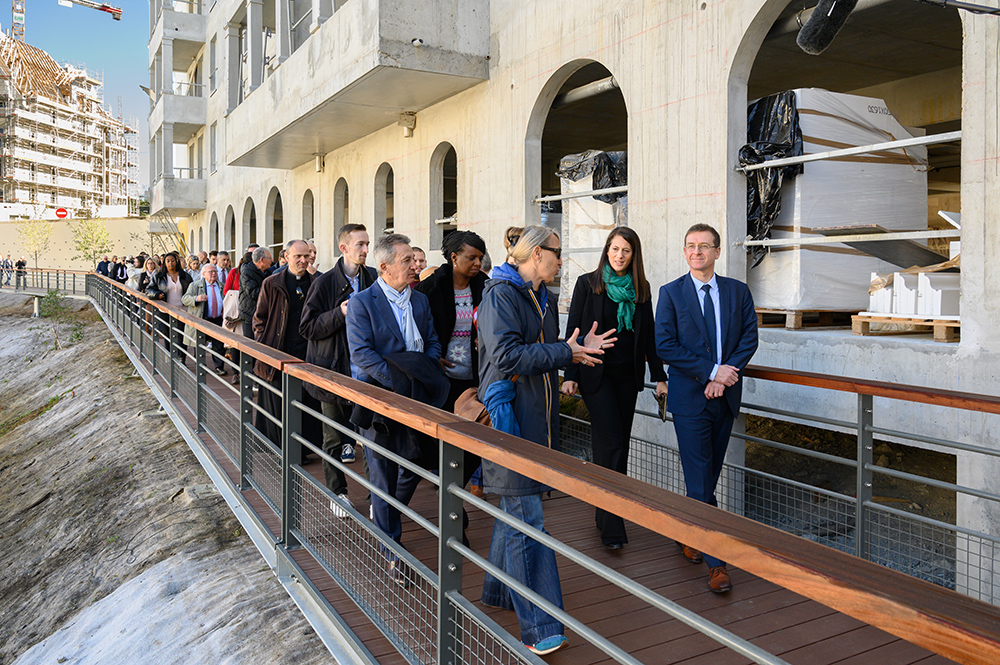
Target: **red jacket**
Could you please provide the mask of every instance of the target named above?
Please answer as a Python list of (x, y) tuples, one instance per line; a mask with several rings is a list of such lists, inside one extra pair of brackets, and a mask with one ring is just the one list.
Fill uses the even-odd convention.
[(223, 296), (231, 289), (239, 290), (239, 270), (235, 269), (230, 269), (225, 282), (223, 290)]

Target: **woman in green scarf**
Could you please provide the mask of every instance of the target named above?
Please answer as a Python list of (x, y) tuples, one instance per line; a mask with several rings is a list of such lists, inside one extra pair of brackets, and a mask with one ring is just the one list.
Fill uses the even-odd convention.
[[(636, 232), (627, 227), (616, 227), (608, 236), (596, 271), (578, 277), (568, 316), (567, 330), (590, 331), (595, 324), (599, 330), (616, 329), (617, 342), (605, 352), (602, 363), (591, 366), (572, 365), (565, 370), (562, 392), (571, 396), (579, 390), (590, 413), (593, 462), (623, 474), (627, 473), (629, 445), (637, 395), (644, 387), (645, 369), (648, 364), (650, 379), (656, 383), (657, 396), (667, 393), (666, 374), (656, 354), (651, 290), (645, 277), (640, 240)], [(621, 550), (628, 541), (622, 517), (597, 509), (596, 520), (604, 547), (612, 551)]]

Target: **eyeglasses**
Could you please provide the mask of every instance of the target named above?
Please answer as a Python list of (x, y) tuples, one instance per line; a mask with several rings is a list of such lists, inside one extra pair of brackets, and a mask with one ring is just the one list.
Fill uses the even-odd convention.
[(557, 259), (561, 259), (562, 248), (554, 248), (543, 245), (539, 245), (539, 248), (555, 253)]
[(707, 253), (711, 249), (717, 248), (717, 246), (704, 243), (699, 244), (688, 244), (684, 245), (684, 250), (691, 252), (698, 251), (703, 253)]

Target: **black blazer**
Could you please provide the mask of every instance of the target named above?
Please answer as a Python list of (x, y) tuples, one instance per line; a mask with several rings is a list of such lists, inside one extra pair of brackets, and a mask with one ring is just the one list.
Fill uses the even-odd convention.
[[(442, 348), (441, 357), (446, 357), (449, 343), (456, 324), (455, 299), (453, 281), (453, 269), (451, 263), (445, 263), (417, 285), (415, 290), (427, 296), (433, 320), (435, 331)], [(474, 308), (478, 307), (482, 300), (483, 291), (487, 277), (481, 270), (470, 282), (470, 286)], [(473, 325), (470, 338), (473, 376), (478, 380), (479, 372), (479, 355), (476, 350), (477, 328)]]
[[(636, 305), (633, 327), (635, 345), (632, 356), (635, 373), (636, 390), (642, 391), (645, 375), (645, 365), (648, 364), (650, 377), (653, 382), (666, 381), (663, 365), (656, 353), (656, 345), (653, 310), (651, 301)], [(591, 285), (592, 272), (580, 276), (576, 283), (568, 316), (566, 334), (568, 335), (577, 327), (583, 336), (589, 331), (595, 321), (603, 321), (605, 314), (605, 308), (614, 305), (604, 294), (595, 294)], [(582, 393), (593, 393), (598, 389), (603, 373), (603, 365), (586, 366), (579, 364), (572, 364), (564, 371), (564, 379), (577, 382)]]

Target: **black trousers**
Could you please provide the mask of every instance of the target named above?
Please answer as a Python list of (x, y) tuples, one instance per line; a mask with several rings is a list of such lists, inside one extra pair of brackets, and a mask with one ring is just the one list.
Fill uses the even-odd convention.
[[(618, 382), (603, 377), (595, 392), (582, 392), (583, 399), (590, 413), (593, 460), (595, 464), (623, 474), (627, 472), (631, 432), (638, 393), (633, 380)], [(596, 512), (596, 525), (601, 531), (602, 544), (628, 543), (623, 518), (598, 508)]]

